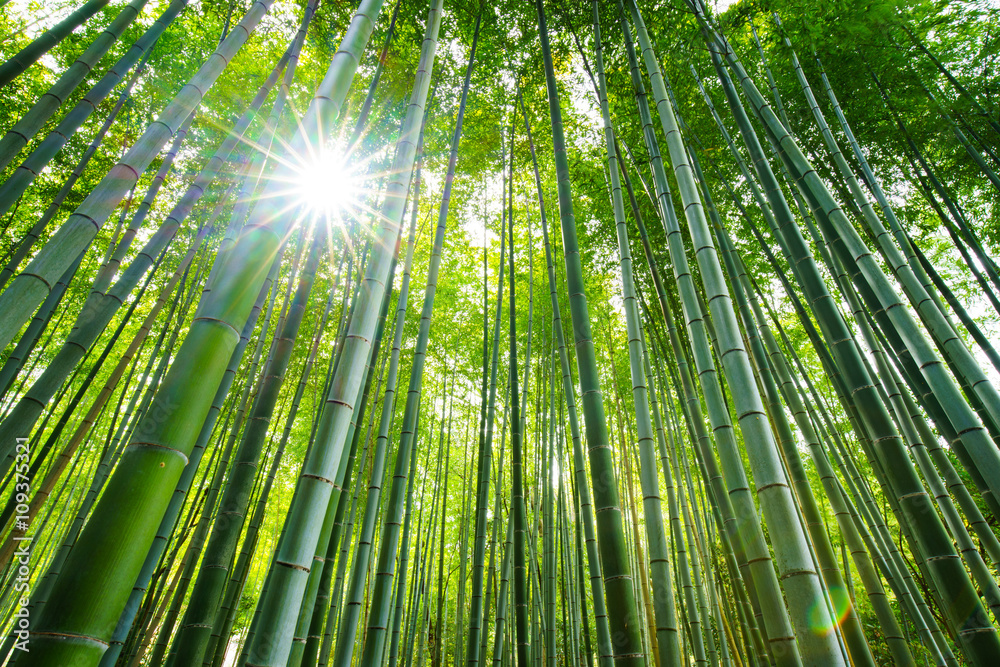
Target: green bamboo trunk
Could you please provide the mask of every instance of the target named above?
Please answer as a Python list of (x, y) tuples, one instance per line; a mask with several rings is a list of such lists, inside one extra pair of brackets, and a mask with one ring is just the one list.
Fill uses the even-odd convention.
[[(104, 651), (175, 486), (181, 474), (257, 294), (284, 234), (282, 226), (290, 222), (287, 217), (276, 220), (271, 228), (260, 226), (256, 217), (235, 245), (243, 250), (214, 283), (210, 284), (185, 340), (136, 436), (126, 452), (56, 583), (46, 610), (35, 622), (32, 654), (17, 661), (95, 664)], [(372, 18), (358, 13), (347, 32), (323, 89), (339, 94), (323, 98), (335, 118), (355, 70), (358, 56), (370, 36)], [(235, 53), (263, 15), (266, 5), (257, 3), (245, 17), (241, 29), (233, 32), (220, 46), (221, 53)], [(190, 114), (189, 104), (202, 96), (189, 85), (166, 113)], [(169, 132), (167, 125), (155, 125), (132, 151), (141, 154), (140, 146), (159, 145)], [(221, 58), (214, 57), (197, 78), (213, 81), (222, 70)], [(101, 186), (87, 199), (102, 208), (111, 202), (100, 194)], [(3, 295), (8, 298), (17, 292), (12, 282)], [(87, 220), (88, 237), (98, 230)], [(255, 215), (264, 214), (266, 206), (258, 205)], [(60, 246), (53, 240), (46, 248)]]
[(583, 405), (584, 418), (594, 492), (598, 538), (615, 664), (620, 665), (642, 664), (643, 660), (641, 642), (634, 612), (635, 593), (632, 585), (619, 497), (613, 469), (613, 456), (611, 452), (595, 355), (572, 202), (572, 193), (558, 91), (556, 85), (544, 8), (540, 0), (536, 4), (545, 70), (554, 146), (560, 215), (569, 295)]
[(642, 489), (646, 536), (649, 550), (649, 566), (652, 582), (658, 664), (662, 667), (680, 666), (682, 659), (672, 582), (670, 558), (656, 468), (657, 464), (654, 448), (654, 437), (642, 359), (640, 314), (635, 292), (632, 263), (619, 175), (618, 154), (608, 106), (597, 1), (593, 5), (594, 34), (600, 105), (603, 118), (607, 157), (618, 243), (627, 329), (628, 347), (640, 461), (640, 480)]
[[(848, 545), (862, 581), (896, 665), (911, 665), (915, 664), (901, 629), (889, 604), (881, 582), (867, 553), (859, 532), (851, 516), (832, 468), (804, 407), (796, 387), (792, 386), (791, 375), (784, 357), (764, 317), (754, 291), (750, 287), (743, 263), (735, 256), (736, 265), (731, 270), (731, 275), (738, 275), (753, 312), (753, 317), (765, 347), (770, 367), (774, 372), (783, 397), (790, 410), (809, 449), (810, 454), (836, 518), (845, 545)], [(731, 242), (728, 247), (730, 254), (734, 253)]]
[(340, 619), (340, 629), (337, 635), (336, 649), (332, 663), (336, 666), (350, 665), (353, 654), (358, 620), (361, 614), (372, 544), (381, 496), (381, 487), (384, 475), (386, 453), (389, 445), (391, 424), (395, 410), (399, 359), (409, 294), (411, 269), (415, 245), (416, 222), (420, 198), (420, 171), (418, 167), (414, 185), (413, 208), (408, 239), (407, 252), (397, 301), (395, 319), (395, 331), (390, 355), (378, 432), (366, 500), (363, 523), (355, 545), (351, 576), (348, 582), (347, 597)]
[[(509, 252), (509, 366), (511, 413), (511, 462), (512, 478), (510, 523), (513, 528), (513, 590), (517, 663), (518, 667), (529, 667), (533, 638), (529, 635), (528, 620), (528, 582), (526, 558), (526, 542), (528, 526), (525, 497), (523, 439), (517, 359), (516, 320), (516, 298), (514, 278), (514, 248), (513, 219), (508, 219), (510, 245)], [(536, 562), (533, 556), (530, 561)]]
[[(62, 204), (72, 191), (87, 166), (100, 147), (119, 114), (131, 97), (136, 83), (143, 72), (150, 52), (146, 50), (142, 60), (126, 83), (115, 104), (55, 197), (48, 205), (40, 217), (19, 242), (16, 250), (9, 254), (4, 266), (0, 271), (0, 289), (4, 288), (18, 266), (47, 226), (60, 210)], [(7, 183), (16, 180), (16, 172), (0, 186), (0, 192), (6, 187)], [(0, 206), (5, 210), (9, 209), (9, 203), (6, 207)]]
[[(393, 483), (387, 502), (386, 517), (395, 516), (398, 522), (402, 517), (410, 449), (415, 430), (416, 413), (419, 405), (422, 364), (426, 351), (434, 289), (430, 288), (425, 296), (424, 307), (421, 317), (420, 338), (423, 348), (418, 341), (411, 373), (411, 379), (397, 453)], [(383, 531), (376, 573), (390, 575), (378, 577), (372, 596), (372, 605), (369, 614), (369, 627), (361, 660), (362, 664), (375, 664), (381, 660), (382, 646), (387, 633), (391, 591), (391, 578), (400, 524), (391, 525), (388, 518)], [(403, 136), (419, 128), (430, 82), (441, 19), (442, 0), (434, 0), (430, 7), (422, 49), (421, 64), (418, 70)], [(408, 157), (408, 166), (412, 168), (415, 146), (408, 149), (401, 142), (397, 160)], [(429, 272), (428, 285), (436, 284), (436, 267), (440, 261), (440, 256), (436, 254)], [(439, 224), (435, 240), (436, 247), (440, 248), (444, 233), (443, 227)], [(400, 174), (403, 169), (395, 169), (394, 173)], [(409, 180), (409, 168), (404, 176)], [(379, 626), (375, 631), (371, 626)]]
[(128, 5), (124, 6), (104, 31), (100, 33), (67, 69), (63, 71), (59, 78), (5, 134), (0, 140), (0, 169), (6, 168), (19, 151), (27, 144), (59, 109), (97, 65), (101, 59), (142, 11), (148, 0), (133, 0)]
[(795, 491), (829, 595), (833, 625), (828, 625), (826, 631), (832, 631), (838, 622), (843, 633), (852, 665), (875, 665), (874, 660), (856, 611), (850, 599), (817, 503), (794, 441), (794, 437), (779, 396), (778, 388), (768, 363), (768, 359), (742, 284), (735, 251), (721, 227), (721, 221), (716, 221), (719, 245), (723, 250), (738, 305), (739, 305), (760, 381), (768, 401), (769, 413), (781, 446), (785, 464)]
[(228, 36), (157, 118), (136, 141), (119, 163), (115, 165), (32, 260), (21, 274), (15, 277), (0, 296), (0, 348), (6, 347), (48, 293), (49, 287), (84, 248), (88, 247), (101, 228), (161, 149), (181, 125), (200, 104), (204, 96), (222, 73), (227, 65), (248, 39), (268, 10), (274, 0), (256, 0), (244, 15), (239, 27)]
[(205, 548), (197, 579), (192, 589), (187, 609), (174, 640), (174, 652), (169, 663), (173, 665), (196, 664), (204, 658), (210, 638), (212, 625), (223, 596), (231, 562), (234, 558), (238, 541), (242, 531), (267, 433), (290, 360), (326, 241), (326, 229), (316, 230), (303, 271), (299, 276), (294, 298), (275, 337), (269, 360), (262, 373), (259, 388), (221, 498), (213, 527)]
[[(769, 530), (799, 536), (781, 545), (797, 556), (791, 561), (781, 558), (785, 568), (795, 562), (804, 589), (796, 599), (788, 598), (796, 607), (792, 615), (786, 610), (756, 510), (709, 345), (707, 324), (688, 263), (679, 225), (668, 195), (662, 165), (657, 159), (653, 165), (673, 267), (697, 371), (700, 378), (721, 461), (724, 478), (737, 520), (742, 526), (734, 542), (740, 539), (763, 619), (770, 651), (775, 660), (799, 665), (799, 648), (814, 648), (821, 659), (832, 654), (827, 643), (818, 637), (815, 646), (796, 646), (795, 637), (809, 637), (807, 608), (812, 603), (824, 604), (822, 592), (813, 583), (814, 572), (795, 514), (788, 515), (788, 487), (777, 461), (769, 454), (758, 460), (769, 467), (754, 478), (759, 487), (771, 484), (773, 507), (783, 517)], [(721, 297), (725, 305), (710, 299), (715, 317), (722, 317), (724, 332), (731, 340), (738, 332), (712, 242), (705, 242), (696, 237), (705, 222), (688, 164), (658, 66), (648, 50), (649, 39), (640, 28), (640, 43), (648, 59), (648, 69), (658, 74), (652, 78), (662, 124), (671, 147), (676, 176), (686, 180), (685, 213), (693, 216), (688, 220), (704, 280), (713, 282), (705, 286), (710, 295)], [(763, 445), (766, 453), (774, 444), (769, 432), (764, 433), (763, 406), (753, 404), (754, 380), (747, 367), (733, 355), (726, 355), (723, 360), (733, 357), (725, 367), (730, 386), (735, 386), (734, 395), (749, 399), (750, 405), (736, 411), (748, 419), (747, 424), (756, 439), (747, 435), (746, 440)], [(651, 127), (647, 132), (649, 145), (655, 145)], [(638, 28), (641, 19), (633, 5), (633, 16)], [(705, 452), (706, 461), (713, 454)]]
[[(662, 472), (668, 496), (668, 508), (674, 554), (675, 571), (679, 573), (680, 583), (684, 591), (684, 598), (690, 645), (689, 652), (694, 654), (695, 664), (705, 665), (709, 659), (705, 652), (705, 637), (709, 639), (710, 646), (714, 647), (702, 586), (700, 556), (693, 541), (690, 524), (685, 523), (687, 547), (681, 529), (681, 511), (678, 506), (678, 493), (673, 480), (680, 472), (676, 456), (676, 448), (671, 431), (670, 455), (674, 457), (672, 474), (663, 422), (658, 404), (656, 388), (645, 340), (642, 340), (643, 365), (649, 388), (650, 404), (654, 419), (658, 449), (661, 458)], [(680, 497), (686, 517), (688, 498), (681, 489)], [(713, 653), (713, 664), (718, 664)], [(694, 604), (697, 596), (699, 605)]]
[(601, 562), (594, 525), (594, 511), (586, 473), (585, 462), (575, 395), (556, 286), (556, 279), (540, 177), (530, 126), (524, 113), (526, 133), (531, 154), (546, 256), (546, 267), (554, 329), (556, 333), (556, 342), (559, 352), (563, 399), (566, 404), (571, 436), (573, 444), (573, 465), (576, 488), (578, 493), (587, 553), (587, 560), (600, 663), (602, 667), (607, 667), (613, 662), (613, 656), (601, 570)]
[(108, 4), (108, 0), (88, 0), (65, 18), (42, 34), (0, 66), (0, 86), (4, 86), (19, 76), (42, 56), (64, 39), (78, 27)]

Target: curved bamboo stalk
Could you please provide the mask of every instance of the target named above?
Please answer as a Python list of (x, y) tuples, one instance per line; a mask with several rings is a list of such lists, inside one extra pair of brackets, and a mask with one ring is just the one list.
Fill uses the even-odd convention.
[[(447, 219), (447, 195), (444, 194), (428, 270), (427, 284), (414, 353), (396, 457), (396, 464), (380, 541), (380, 547), (363, 651), (361, 657), (361, 665), (374, 665), (380, 663), (387, 632), (392, 580), (395, 575), (394, 566), (405, 495), (409, 457), (415, 455), (417, 414), (419, 409), (424, 364), (429, 339), (430, 327)], [(440, 21), (442, 0), (438, 0), (431, 6), (425, 45), (431, 41), (428, 69), (433, 61), (434, 46)], [(457, 121), (455, 143), (460, 135), (461, 123)], [(451, 166), (457, 157), (453, 152)]]

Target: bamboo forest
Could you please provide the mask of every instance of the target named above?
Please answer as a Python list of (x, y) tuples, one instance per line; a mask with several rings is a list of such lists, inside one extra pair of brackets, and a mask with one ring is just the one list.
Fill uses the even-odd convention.
[(0, 666), (25, 667), (634, 667), (1000, 667), (1000, 3), (989, 0), (0, 0)]

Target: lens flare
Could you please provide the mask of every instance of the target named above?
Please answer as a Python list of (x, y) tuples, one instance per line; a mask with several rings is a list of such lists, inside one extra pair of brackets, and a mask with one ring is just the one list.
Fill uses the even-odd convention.
[(809, 626), (812, 632), (824, 636), (830, 633), (846, 619), (850, 609), (850, 600), (847, 591), (841, 587), (830, 587), (830, 602), (834, 616), (831, 618), (831, 610), (826, 603), (817, 602), (809, 609)]
[(295, 190), (297, 196), (313, 214), (321, 216), (336, 216), (353, 205), (360, 185), (357, 178), (346, 165), (345, 156), (331, 152), (323, 152), (299, 169), (298, 180)]

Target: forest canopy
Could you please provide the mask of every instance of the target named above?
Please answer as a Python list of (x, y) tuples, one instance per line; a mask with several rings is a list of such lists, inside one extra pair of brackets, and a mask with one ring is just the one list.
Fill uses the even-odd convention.
[(1000, 187), (1000, 12), (995, 0), (647, 0), (420, 0), (0, 0), (0, 618), (3, 664), (26, 666), (539, 665), (623, 666), (1000, 665)]

